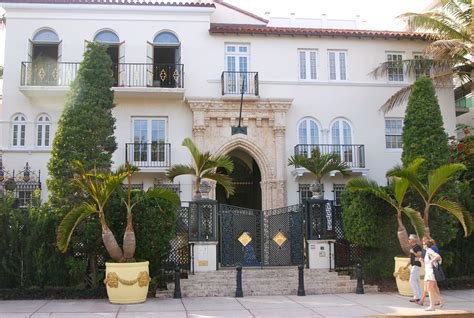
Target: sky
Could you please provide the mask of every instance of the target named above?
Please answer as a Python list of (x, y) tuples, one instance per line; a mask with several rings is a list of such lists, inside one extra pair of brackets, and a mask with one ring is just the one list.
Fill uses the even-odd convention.
[[(326, 14), (327, 19), (355, 19), (358, 14), (361, 21), (366, 21), (364, 28), (368, 29), (391, 30), (403, 30), (403, 24), (395, 20), (396, 15), (406, 12), (421, 12), (434, 0), (226, 0), (224, 1), (260, 16), (265, 17), (268, 11), (270, 17), (290, 17), (293, 12), (295, 18), (321, 18), (322, 14)], [(4, 30), (0, 27), (0, 65), (3, 65), (4, 49)], [(0, 7), (0, 15), (3, 11)]]
[(371, 29), (399, 30), (403, 29), (403, 23), (397, 23), (394, 18), (400, 14), (406, 12), (421, 12), (434, 0), (226, 0), (224, 1), (258, 15), (264, 17), (266, 12), (270, 12), (270, 17), (289, 17), (292, 12), (296, 18), (321, 18), (321, 14), (326, 14), (327, 19), (336, 19), (340, 18), (349, 19), (355, 19), (355, 15), (360, 15), (361, 21), (367, 21), (366, 26)]

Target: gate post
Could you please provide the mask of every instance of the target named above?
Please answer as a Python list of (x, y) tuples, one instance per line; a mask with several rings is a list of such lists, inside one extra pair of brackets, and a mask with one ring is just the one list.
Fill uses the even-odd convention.
[(240, 265), (239, 264), (236, 268), (237, 273), (236, 276), (236, 292), (235, 296), (236, 298), (240, 298), (243, 297), (242, 282), (242, 266)]
[(217, 270), (217, 246), (218, 242), (217, 225), (217, 218), (218, 202), (214, 200), (204, 199), (189, 202), (189, 214), (188, 218), (189, 230), (189, 243), (192, 244), (192, 254), (194, 257), (193, 263), (195, 272), (213, 271)]
[(298, 287), (297, 296), (305, 296), (304, 281), (304, 265), (299, 265), (298, 268)]
[(308, 246), (308, 263), (310, 269), (329, 269), (334, 267), (334, 252), (330, 247), (330, 246), (336, 237), (335, 232), (335, 216), (332, 201), (316, 199), (309, 199), (305, 203), (306, 207)]

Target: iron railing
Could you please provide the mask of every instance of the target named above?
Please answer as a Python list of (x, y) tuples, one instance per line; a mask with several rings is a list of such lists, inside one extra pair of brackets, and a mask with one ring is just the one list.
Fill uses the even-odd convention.
[(166, 168), (171, 166), (171, 143), (153, 142), (151, 143), (126, 143), (126, 161), (131, 163), (132, 165), (143, 168)]
[(259, 89), (258, 72), (249, 72), (227, 71), (223, 71), (221, 77), (221, 83), (222, 95), (242, 94), (242, 90), (245, 95), (252, 95), (259, 96)]
[(352, 144), (299, 144), (294, 147), (294, 151), (295, 155), (303, 155), (311, 157), (313, 151), (318, 148), (322, 155), (323, 154), (335, 153), (340, 155), (342, 161), (346, 163), (350, 168), (365, 168), (365, 154), (364, 145)]
[[(175, 88), (184, 88), (184, 64), (163, 64), (141, 63), (116, 63), (112, 65), (113, 75), (115, 80), (113, 85), (117, 87), (152, 87)], [(21, 86), (69, 86), (76, 77), (78, 73), (80, 62), (22, 62), (21, 67)]]

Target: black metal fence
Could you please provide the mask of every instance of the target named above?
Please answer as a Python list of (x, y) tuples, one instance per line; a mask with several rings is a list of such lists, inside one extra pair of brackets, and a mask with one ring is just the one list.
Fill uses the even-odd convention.
[(311, 157), (312, 152), (317, 148), (323, 154), (335, 153), (340, 155), (342, 161), (346, 163), (349, 167), (354, 168), (365, 168), (365, 154), (364, 145), (354, 144), (299, 144), (294, 147), (294, 155), (303, 155), (309, 157)]
[(224, 71), (221, 76), (221, 83), (222, 95), (237, 94), (242, 94), (242, 92), (246, 95), (252, 95), (259, 96), (259, 89), (258, 72), (248, 72), (228, 71)]
[(16, 198), (16, 204), (21, 208), (25, 208), (33, 203), (34, 193), (36, 190), (41, 191), (41, 186), (40, 171), (37, 172), (33, 171), (27, 162), (24, 168), (18, 172), (14, 170), (11, 172), (4, 167), (0, 156), (0, 192), (2, 195), (10, 193)]
[(160, 168), (166, 168), (171, 166), (171, 143), (153, 142), (151, 143), (126, 143), (126, 161), (130, 162), (133, 165), (142, 168), (151, 168), (155, 167)]
[[(112, 68), (114, 79), (114, 86), (123, 87), (151, 87), (174, 88), (184, 88), (184, 64), (164, 64), (142, 63), (114, 63)], [(21, 62), (21, 75), (20, 86), (69, 86), (77, 76), (80, 64), (80, 62), (73, 62), (40, 61), (36, 62)]]

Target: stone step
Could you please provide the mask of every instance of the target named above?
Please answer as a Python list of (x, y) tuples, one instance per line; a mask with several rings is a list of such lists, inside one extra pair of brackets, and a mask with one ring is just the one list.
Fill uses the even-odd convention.
[[(269, 282), (273, 283), (282, 282), (287, 282), (298, 281), (298, 276), (294, 277), (282, 277), (278, 278), (270, 277), (254, 277), (256, 278), (248, 277), (242, 277), (242, 282), (257, 282), (255, 283), (263, 282), (261, 283)], [(201, 277), (196, 277), (190, 276), (187, 281), (199, 283), (210, 283), (227, 282), (236, 281), (236, 277), (209, 278)], [(313, 281), (318, 282), (342, 282), (351, 281), (350, 277), (333, 277), (335, 278), (317, 277), (318, 278), (304, 276), (304, 280), (309, 282)]]

